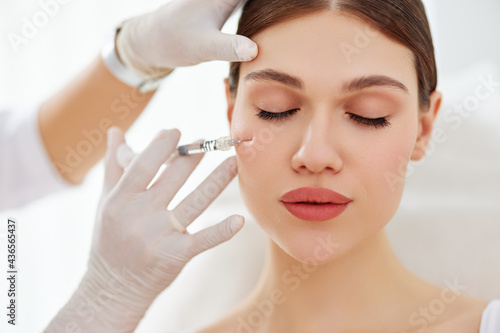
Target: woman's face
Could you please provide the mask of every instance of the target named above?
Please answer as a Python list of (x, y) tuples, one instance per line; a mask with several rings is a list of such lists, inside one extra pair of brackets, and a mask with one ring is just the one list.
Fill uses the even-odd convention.
[[(235, 99), (228, 97), (228, 115), (232, 137), (247, 140), (236, 147), (240, 188), (247, 208), (269, 237), (291, 256), (304, 262), (326, 262), (344, 254), (384, 227), (396, 212), (402, 195), (406, 165), (411, 157), (419, 159), (426, 144), (434, 116), (433, 111), (421, 113), (418, 107), (418, 84), (411, 51), (396, 43), (359, 20), (330, 11), (325, 11), (304, 16), (275, 25), (252, 37), (259, 47), (259, 55), (254, 61), (241, 64), (238, 91)], [(284, 203), (282, 196), (289, 191), (304, 187), (330, 189), (346, 197), (350, 202), (343, 205), (302, 203)], [(327, 255), (318, 255), (319, 239), (326, 240), (335, 249)], [(337, 211), (345, 209), (338, 215), (329, 219), (329, 212)]]

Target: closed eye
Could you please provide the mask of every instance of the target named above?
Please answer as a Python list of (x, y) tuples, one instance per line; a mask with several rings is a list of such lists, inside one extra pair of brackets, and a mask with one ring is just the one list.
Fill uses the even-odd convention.
[(352, 113), (348, 113), (349, 117), (357, 123), (364, 126), (371, 126), (375, 128), (381, 128), (385, 127), (390, 126), (390, 124), (385, 117), (373, 118), (366, 118)]
[(260, 110), (260, 111), (257, 115), (260, 119), (267, 120), (285, 119), (289, 117), (298, 111), (300, 110), (298, 109), (292, 109), (282, 112), (278, 112), (280, 113), (266, 111), (264, 110)]
[[(371, 126), (375, 128), (381, 128), (385, 127), (390, 126), (390, 124), (385, 117), (374, 118), (370, 118), (362, 117), (356, 114), (348, 113), (349, 117), (357, 123), (361, 125), (367, 126)], [(291, 116), (301, 109), (292, 109), (282, 112), (272, 112), (261, 110), (257, 115), (260, 119), (267, 120), (283, 120)]]

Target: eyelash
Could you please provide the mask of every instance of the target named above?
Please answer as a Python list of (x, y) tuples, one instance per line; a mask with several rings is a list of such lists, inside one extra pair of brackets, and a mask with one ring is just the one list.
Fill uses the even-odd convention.
[[(385, 117), (375, 118), (366, 118), (352, 113), (348, 113), (349, 117), (356, 122), (361, 125), (367, 126), (371, 126), (375, 128), (381, 128), (385, 127), (390, 126), (390, 124)], [(264, 110), (260, 110), (260, 111), (257, 115), (260, 119), (267, 120), (283, 120), (291, 116), (296, 113), (300, 109), (294, 109), (278, 113), (270, 112)]]
[(290, 110), (278, 113), (270, 112), (264, 110), (260, 110), (260, 111), (257, 115), (260, 119), (267, 120), (280, 120), (285, 119), (296, 113), (300, 109), (292, 109)]
[(385, 127), (390, 126), (390, 124), (385, 117), (375, 118), (366, 118), (352, 113), (348, 113), (349, 117), (353, 120), (357, 122), (358, 124), (368, 126), (372, 126), (375, 128), (381, 128)]

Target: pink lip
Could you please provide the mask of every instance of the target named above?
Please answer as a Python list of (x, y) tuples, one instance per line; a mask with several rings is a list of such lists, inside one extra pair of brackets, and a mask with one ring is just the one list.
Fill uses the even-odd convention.
[(334, 191), (324, 188), (318, 188), (305, 187), (286, 192), (280, 199), (280, 201), (291, 214), (301, 219), (311, 221), (323, 221), (331, 219), (341, 214), (352, 200)]

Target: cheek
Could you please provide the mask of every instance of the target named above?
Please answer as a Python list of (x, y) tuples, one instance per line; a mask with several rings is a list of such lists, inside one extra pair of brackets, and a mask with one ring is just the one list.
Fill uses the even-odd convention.
[(404, 123), (394, 124), (384, 135), (369, 143), (364, 142), (365, 147), (362, 154), (357, 155), (356, 167), (359, 171), (357, 174), (364, 189), (364, 200), (368, 209), (364, 210), (380, 217), (380, 221), (388, 222), (392, 217), (398, 208), (403, 192), (406, 176), (406, 168), (415, 144), (417, 132), (417, 127), (416, 122), (411, 120)]
[(284, 123), (276, 122), (265, 122), (247, 115), (243, 115), (239, 112), (235, 112), (231, 127), (231, 137), (240, 139), (251, 140), (242, 143), (235, 147), (238, 166), (238, 179), (242, 198), (248, 210), (259, 223), (267, 220), (276, 213), (276, 205), (280, 191), (284, 188), (282, 181), (288, 178), (283, 174), (291, 168), (289, 154), (287, 150), (287, 137)]
[(268, 165), (274, 165), (278, 162), (283, 163), (284, 159), (281, 153), (286, 145), (286, 139), (283, 135), (285, 128), (285, 122), (266, 122), (259, 119), (249, 110), (245, 111), (240, 108), (235, 108), (234, 115), (231, 124), (231, 137), (236, 139), (247, 140), (235, 147), (237, 155), (239, 170), (239, 174), (247, 171), (250, 173), (266, 171), (265, 174), (271, 173), (277, 168), (269, 168), (263, 169)]
[(408, 164), (416, 142), (418, 123), (410, 120), (391, 135), (380, 148), (380, 155), (386, 157), (382, 160), (380, 169), (381, 179), (383, 182), (383, 187), (381, 184), (381, 190), (387, 193), (392, 193), (401, 196), (403, 191), (406, 178), (406, 169)]

